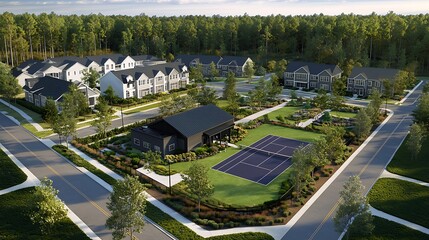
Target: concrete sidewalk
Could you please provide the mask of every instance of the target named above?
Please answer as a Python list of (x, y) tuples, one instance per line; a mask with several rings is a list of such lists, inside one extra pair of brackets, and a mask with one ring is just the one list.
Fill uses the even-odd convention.
[(20, 109), (12, 105), (11, 105), (2, 99), (0, 99), (0, 102), (9, 107), (15, 111), (19, 114), (28, 122), (34, 127), (35, 127), (37, 131), (43, 131), (46, 130), (37, 123), (35, 122), (34, 121), (30, 116)]
[(282, 108), (282, 107), (286, 106), (287, 102), (285, 102), (271, 108), (265, 109), (254, 114), (248, 116), (235, 122), (235, 124), (246, 123), (250, 121), (258, 118), (262, 116), (277, 110)]

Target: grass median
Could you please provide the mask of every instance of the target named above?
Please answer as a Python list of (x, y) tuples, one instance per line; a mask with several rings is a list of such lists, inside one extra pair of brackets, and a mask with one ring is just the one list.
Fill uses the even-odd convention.
[(407, 137), (396, 153), (389, 165), (387, 167), (387, 171), (415, 179), (417, 179), (425, 182), (429, 182), (429, 161), (427, 161), (427, 156), (429, 156), (429, 138), (427, 138), (423, 141), (421, 151), (417, 156), (415, 160), (411, 158), (412, 154), (407, 148), (406, 144), (405, 144), (409, 137)]
[(429, 236), (423, 233), (400, 224), (378, 217), (374, 217), (373, 223), (375, 227), (371, 235), (372, 236), (367, 236), (363, 237), (354, 235), (350, 235), (349, 238), (351, 240), (389, 240), (393, 239), (398, 240), (429, 240)]
[(0, 151), (0, 190), (5, 189), (24, 182), (27, 178), (27, 177), (14, 163), (1, 149)]
[(0, 222), (0, 239), (28, 239), (26, 240), (39, 239), (49, 240), (60, 239), (64, 240), (68, 239), (72, 240), (77, 239), (90, 239), (68, 218), (64, 219), (58, 223), (56, 227), (52, 230), (50, 234), (44, 235), (41, 232), (39, 226), (32, 223), (29, 214), (33, 205), (33, 195), (35, 190), (33, 187), (19, 190), (6, 194), (0, 196)]
[(413, 183), (401, 180), (389, 178), (381, 178), (376, 183), (368, 194), (369, 201), (372, 206), (377, 209), (384, 212), (428, 228), (429, 228), (429, 188)]

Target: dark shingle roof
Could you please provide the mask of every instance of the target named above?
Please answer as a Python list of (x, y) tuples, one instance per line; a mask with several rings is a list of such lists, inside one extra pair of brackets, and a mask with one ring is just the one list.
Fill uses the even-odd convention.
[(221, 59), (222, 58), (218, 56), (208, 55), (178, 55), (175, 61), (180, 62), (187, 65), (188, 66), (190, 66), (190, 63), (194, 60), (196, 60), (198, 63), (206, 65), (211, 64), (211, 62), (214, 62), (216, 65)]
[(332, 75), (336, 75), (342, 73), (342, 70), (337, 66), (339, 65), (331, 64), (323, 64), (308, 62), (296, 61), (292, 61), (288, 63), (287, 67), (286, 72), (294, 72), (300, 68), (302, 67), (306, 68), (306, 70), (310, 72), (310, 74), (316, 75), (320, 73), (325, 70), (329, 70), (327, 71)]
[(11, 74), (14, 75), (12, 76), (16, 78), (17, 77), (23, 73), (22, 71), (17, 69), (18, 68), (14, 68), (11, 70)]
[(220, 62), (219, 61), (219, 65), (227, 65), (234, 64), (234, 61), (237, 66), (243, 66), (248, 58), (249, 57), (235, 56), (223, 56)]
[(228, 113), (214, 105), (209, 104), (211, 105), (201, 106), (197, 108), (171, 116), (164, 118), (163, 120), (173, 127), (183, 135), (187, 137), (209, 130), (234, 119), (232, 115)]
[(36, 94), (43, 95), (41, 96), (49, 97), (55, 100), (62, 96), (65, 93), (69, 90), (70, 85), (74, 84), (73, 83), (55, 78), (47, 76), (44, 77), (29, 79), (27, 81), (31, 82), (33, 86), (34, 87), (30, 88), (26, 85), (22, 88), (25, 90), (30, 91), (36, 91)]
[(151, 66), (138, 66), (134, 67), (136, 68), (117, 71), (112, 72), (117, 78), (122, 80), (123, 83), (127, 83), (126, 78), (127, 76), (131, 76), (135, 79), (134, 80), (139, 78), (144, 73), (147, 77), (152, 78), (160, 71), (164, 73), (165, 75), (169, 75), (173, 69), (175, 69), (179, 72), (181, 72), (181, 69), (184, 65), (181, 63), (175, 62), (171, 62), (173, 63), (168, 63), (155, 65)]
[(365, 75), (368, 79), (375, 79), (380, 80), (385, 79), (394, 80), (399, 73), (401, 71), (397, 69), (379, 68), (365, 67), (354, 67), (349, 77), (350, 78), (354, 78), (360, 74), (361, 74)]
[(19, 69), (23, 69), (32, 65), (38, 62), (39, 61), (32, 59), (30, 59), (25, 61), (16, 67)]
[(116, 64), (117, 64), (121, 63), (126, 56), (125, 56), (121, 54), (106, 54), (106, 55), (88, 56), (86, 58), (92, 61), (94, 61), (98, 63), (100, 65), (104, 65), (105, 62), (109, 59), (113, 60)]

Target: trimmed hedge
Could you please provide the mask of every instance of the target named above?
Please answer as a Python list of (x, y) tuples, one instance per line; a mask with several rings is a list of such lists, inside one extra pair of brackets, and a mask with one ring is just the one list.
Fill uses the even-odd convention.
[(100, 170), (95, 167), (72, 151), (70, 150), (66, 147), (62, 145), (54, 145), (52, 148), (59, 153), (71, 161), (78, 166), (86, 168), (89, 171), (102, 179), (111, 185), (115, 184), (116, 180), (107, 174)]
[(20, 105), (34, 112), (39, 114), (43, 114), (43, 108), (35, 106), (35, 105), (29, 102), (28, 102), (24, 99), (16, 99), (16, 102)]

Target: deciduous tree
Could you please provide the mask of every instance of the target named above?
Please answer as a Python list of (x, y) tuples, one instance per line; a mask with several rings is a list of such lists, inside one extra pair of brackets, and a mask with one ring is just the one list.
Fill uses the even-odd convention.
[(97, 112), (96, 113), (96, 119), (92, 122), (92, 126), (96, 127), (98, 131), (104, 137), (102, 138), (106, 138), (106, 132), (108, 128), (111, 124), (111, 122), (113, 118), (112, 114), (113, 110), (107, 103), (104, 99), (100, 98), (98, 103), (95, 108), (96, 108)]
[(12, 76), (10, 69), (6, 64), (0, 62), (0, 94), (10, 100), (20, 93), (22, 92), (22, 87), (18, 84), (18, 80)]
[(35, 191), (33, 195), (33, 202), (35, 206), (34, 210), (30, 213), (30, 217), (33, 223), (40, 225), (43, 234), (49, 234), (56, 224), (67, 217), (67, 210), (63, 202), (57, 197), (58, 191), (52, 185), (52, 181), (46, 177), (42, 180), (40, 185), (35, 187)]
[(415, 110), (414, 110), (412, 115), (414, 116), (415, 122), (427, 126), (429, 126), (429, 93), (425, 93), (421, 95), (420, 100)]
[(371, 120), (364, 109), (361, 109), (358, 113), (356, 117), (355, 125), (353, 131), (355, 134), (358, 140), (360, 140), (360, 139), (368, 136), (370, 132), (372, 125)]
[(412, 156), (413, 161), (421, 151), (422, 143), (424, 139), (426, 130), (418, 124), (414, 123), (410, 128), (410, 130), (408, 138), (406, 142), (406, 145)]
[(140, 233), (143, 229), (144, 225), (144, 216), (147, 202), (145, 194), (146, 187), (139, 181), (137, 177), (126, 176), (123, 181), (118, 181), (113, 187), (113, 191), (109, 197), (109, 202), (107, 203), (107, 207), (111, 212), (111, 216), (106, 220), (106, 225), (109, 229), (113, 229), (113, 239), (123, 239), (128, 233), (132, 240), (134, 232)]
[(217, 68), (215, 63), (213, 62), (211, 62), (209, 66), (209, 71), (211, 80), (213, 81), (215, 78), (219, 76), (219, 70)]
[(191, 166), (182, 176), (183, 180), (186, 185), (189, 192), (197, 198), (198, 204), (198, 211), (200, 211), (200, 206), (201, 200), (212, 195), (214, 192), (214, 188), (210, 181), (208, 177), (208, 173), (209, 169), (205, 166), (195, 161)]
[(248, 78), (248, 82), (250, 82), (251, 81), (254, 74), (255, 73), (254, 64), (252, 61), (248, 61), (244, 67), (244, 76)]
[(374, 227), (372, 223), (373, 219), (369, 210), (369, 206), (368, 202), (366, 198), (363, 194), (364, 187), (361, 182), (359, 176), (351, 176), (348, 180), (344, 185), (343, 189), (340, 194), (342, 200), (335, 215), (333, 219), (334, 221), (336, 231), (341, 233), (345, 229), (354, 221), (358, 224), (354, 227), (348, 229), (346, 239), (350, 232), (359, 232), (361, 236), (370, 236)]
[(84, 71), (83, 69), (83, 76), (82, 80), (91, 88), (95, 88), (99, 82), (100, 78), (100, 75), (95, 69), (91, 68), (89, 70), (85, 69)]
[(49, 99), (46, 100), (43, 110), (42, 118), (47, 122), (51, 124), (53, 123), (58, 116), (58, 110), (55, 101), (49, 98)]

